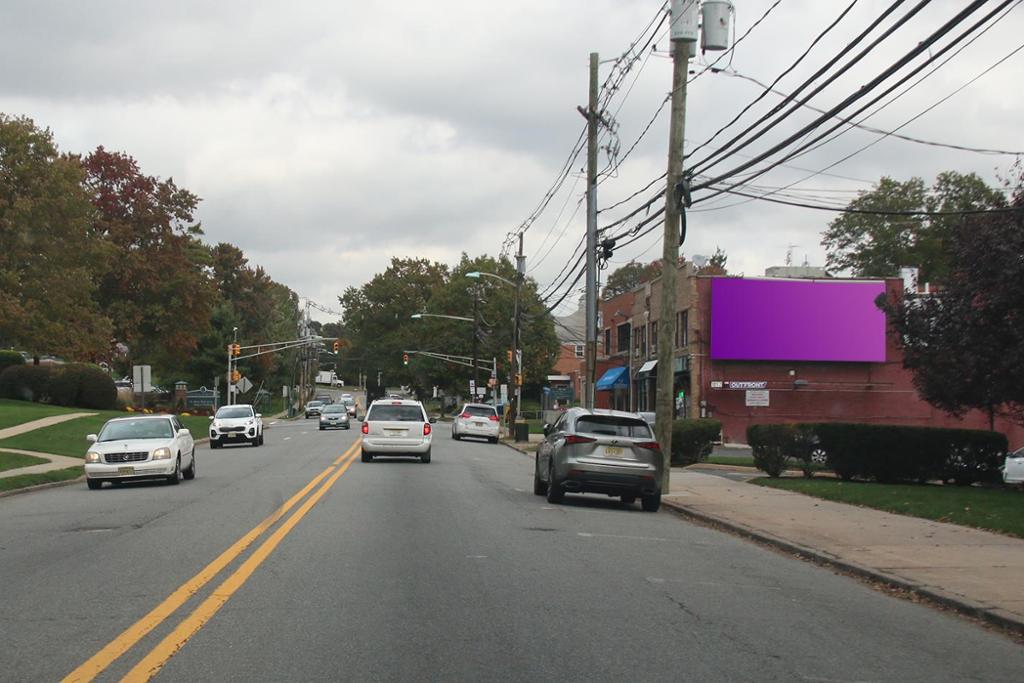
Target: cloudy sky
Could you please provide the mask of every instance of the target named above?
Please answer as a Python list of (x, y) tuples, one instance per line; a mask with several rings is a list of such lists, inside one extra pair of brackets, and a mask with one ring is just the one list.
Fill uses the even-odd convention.
[[(233, 242), (277, 280), (323, 305), (337, 309), (337, 295), (382, 271), (392, 256), (420, 256), (455, 264), (461, 253), (497, 255), (507, 234), (531, 215), (558, 174), (585, 124), (575, 107), (586, 103), (588, 53), (601, 54), (601, 81), (632, 64), (604, 112), (617, 126), (601, 142), (620, 148), (617, 159), (602, 151), (601, 166), (615, 168), (601, 180), (598, 205), (605, 207), (632, 194), (665, 171), (668, 130), (667, 106), (627, 159), (622, 159), (662, 103), (672, 80), (664, 27), (636, 60), (620, 60), (664, 6), (657, 0), (436, 0), (426, 3), (339, 0), (296, 2), (178, 2), (4, 0), (0, 7), (0, 112), (28, 116), (52, 130), (63, 151), (87, 152), (99, 145), (129, 153), (152, 175), (171, 178), (203, 198), (199, 214), (209, 242)], [(882, 176), (932, 178), (941, 170), (975, 171), (992, 182), (1010, 169), (1015, 157), (955, 151), (854, 130), (751, 181), (762, 187), (779, 187), (804, 178), (870, 143), (878, 143), (794, 187), (810, 199), (852, 197)], [(685, 254), (711, 254), (718, 245), (728, 253), (730, 271), (760, 276), (767, 266), (782, 264), (791, 245), (796, 263), (824, 264), (819, 235), (833, 214), (723, 196), (693, 209)], [(1023, 50), (899, 132), (930, 141), (1013, 151), (1024, 148)], [(778, 5), (719, 65), (767, 83), (785, 70), (852, 0), (736, 0), (735, 35), (743, 35), (771, 5)], [(893, 101), (864, 123), (891, 131), (971, 80), (1021, 46), (1024, 18), (1019, 0), (981, 36), (911, 90), (901, 88), (864, 113)], [(565, 265), (584, 232), (582, 154), (563, 185), (524, 236), (530, 275), (547, 286)], [(968, 3), (935, 1), (810, 102), (825, 108), (842, 100), (916, 45)], [(689, 85), (686, 125), (687, 148), (706, 140), (761, 92), (756, 83), (707, 71)], [(790, 92), (884, 11), (891, 3), (861, 0), (777, 87)], [(740, 153), (757, 154), (804, 125), (816, 114), (802, 109)], [(657, 230), (615, 253), (611, 268), (633, 259), (652, 260), (661, 253)], [(722, 145), (779, 100), (771, 94), (711, 144)], [(620, 208), (602, 213), (602, 225), (639, 204), (650, 191)], [(711, 170), (726, 171), (747, 159), (731, 155)], [(992, 0), (953, 36), (1000, 4)], [(693, 61), (694, 73), (718, 55), (709, 52)]]

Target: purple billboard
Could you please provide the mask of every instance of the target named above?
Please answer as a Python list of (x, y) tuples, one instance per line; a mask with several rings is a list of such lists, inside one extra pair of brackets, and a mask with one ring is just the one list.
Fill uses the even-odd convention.
[(886, 291), (883, 281), (849, 281), (717, 278), (712, 281), (711, 314), (711, 358), (717, 360), (818, 361), (885, 362), (886, 325), (885, 314), (875, 306), (875, 299)]

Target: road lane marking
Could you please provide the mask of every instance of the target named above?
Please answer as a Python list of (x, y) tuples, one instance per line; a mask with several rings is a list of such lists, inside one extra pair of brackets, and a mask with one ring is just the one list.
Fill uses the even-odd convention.
[[(314, 478), (273, 513), (242, 537), (151, 611), (123, 632), (96, 654), (65, 677), (63, 683), (91, 681), (170, 616), (250, 546), (336, 468), (332, 464)], [(356, 447), (354, 443), (346, 455)]]
[(352, 453), (320, 487), (279, 527), (226, 579), (218, 586), (206, 600), (202, 603), (121, 679), (128, 682), (148, 681), (160, 671), (163, 667), (227, 602), (276, 548), (280, 543), (347, 470), (356, 457), (354, 450), (360, 443), (361, 439), (356, 441), (346, 454)]

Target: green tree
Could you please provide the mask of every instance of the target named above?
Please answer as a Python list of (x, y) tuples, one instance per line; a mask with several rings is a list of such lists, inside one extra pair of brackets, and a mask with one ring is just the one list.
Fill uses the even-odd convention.
[(728, 258), (726, 252), (717, 245), (715, 252), (708, 260), (706, 264), (697, 269), (697, 273), (701, 275), (728, 275), (726, 267)]
[[(946, 244), (961, 221), (960, 215), (927, 216), (919, 215), (880, 215), (860, 213), (844, 213), (830, 223), (823, 235), (822, 243), (827, 253), (826, 265), (832, 271), (850, 271), (854, 276), (871, 277), (896, 276), (902, 266), (918, 266), (921, 281), (944, 283), (949, 273), (949, 250)], [(862, 193), (848, 205), (847, 209), (898, 212), (918, 211), (945, 212), (991, 208), (1005, 201), (1001, 193), (990, 187), (977, 175), (950, 171), (939, 174), (929, 193), (922, 179), (916, 178), (901, 182), (884, 176), (872, 191)]]
[(1011, 206), (1019, 210), (969, 216), (951, 227), (943, 243), (949, 268), (946, 286), (933, 295), (922, 296), (908, 291), (902, 300), (893, 302), (880, 301), (894, 329), (900, 334), (904, 349), (904, 365), (913, 370), (915, 385), (928, 402), (955, 415), (961, 415), (972, 408), (988, 412), (991, 426), (997, 413), (1012, 414), (1024, 424), (1024, 302), (1019, 290), (1024, 274), (1024, 181), (1016, 187)]
[(602, 293), (603, 299), (608, 299), (631, 290), (657, 276), (660, 272), (660, 263), (641, 264), (634, 261), (630, 261), (612, 272), (609, 276)]
[(73, 360), (97, 360), (105, 357), (110, 348), (111, 325), (94, 301), (98, 265), (106, 263), (109, 253), (91, 229), (93, 210), (83, 185), (84, 175), (77, 159), (59, 152), (49, 130), (38, 129), (31, 119), (9, 117), (0, 113), (0, 344), (40, 353), (54, 353)]

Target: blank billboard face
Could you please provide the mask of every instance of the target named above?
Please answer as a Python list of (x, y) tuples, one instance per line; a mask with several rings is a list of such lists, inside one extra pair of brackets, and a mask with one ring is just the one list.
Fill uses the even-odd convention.
[(711, 323), (711, 358), (719, 360), (885, 362), (886, 323), (884, 313), (875, 306), (875, 299), (886, 291), (884, 282), (818, 281), (719, 278), (712, 280)]

